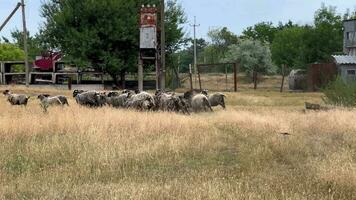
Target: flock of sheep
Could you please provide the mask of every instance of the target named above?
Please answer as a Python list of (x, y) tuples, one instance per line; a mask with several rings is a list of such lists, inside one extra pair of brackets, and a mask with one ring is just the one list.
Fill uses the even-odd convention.
[[(73, 90), (73, 96), (79, 105), (90, 107), (95, 107), (110, 106), (116, 108), (125, 108), (146, 111), (161, 111), (174, 112), (188, 114), (191, 112), (202, 112), (213, 111), (212, 107), (221, 105), (225, 110), (225, 95), (221, 93), (216, 93), (209, 95), (207, 90), (190, 90), (182, 94), (177, 94), (173, 92), (168, 92), (161, 90), (157, 90), (154, 95), (144, 91), (139, 91), (125, 90), (121, 92), (114, 91), (108, 92)], [(47, 94), (41, 94), (36, 97), (39, 99), (41, 107), (46, 111), (49, 106), (62, 105), (62, 106), (67, 105), (69, 106), (67, 97), (62, 95), (55, 96), (51, 96)], [(10, 90), (6, 90), (2, 93), (7, 97), (8, 102), (13, 105), (24, 105), (26, 106), (30, 96), (23, 94), (13, 94)]]

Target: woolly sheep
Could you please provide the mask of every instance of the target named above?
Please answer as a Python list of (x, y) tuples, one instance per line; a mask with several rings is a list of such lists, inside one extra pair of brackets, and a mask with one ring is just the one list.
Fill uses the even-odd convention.
[(62, 105), (62, 104), (60, 100), (58, 97), (47, 97), (44, 95), (38, 95), (38, 97), (37, 97), (40, 101), (42, 105), (50, 106), (55, 105)]
[(156, 104), (156, 108), (161, 110), (163, 111), (178, 112), (182, 111), (185, 114), (189, 114), (187, 103), (184, 100), (184, 99), (183, 95), (180, 95), (176, 96), (175, 93), (171, 94), (164, 92), (160, 91), (156, 91), (155, 100)]
[(12, 94), (9, 90), (5, 90), (3, 93), (6, 97), (7, 95), (7, 99), (11, 104), (12, 105), (22, 105), (26, 106), (28, 102), (28, 101), (30, 98), (31, 97), (23, 94)]
[[(75, 98), (77, 103), (80, 105), (86, 106), (95, 107), (103, 106), (105, 103), (105, 96), (95, 91), (86, 91), (88, 92), (84, 92), (75, 94)], [(74, 97), (74, 92), (73, 95)]]
[(225, 106), (225, 102), (224, 98), (226, 98), (226, 96), (224, 94), (220, 93), (214, 93), (216, 94), (209, 95), (208, 98), (210, 105), (213, 107), (220, 105), (221, 105), (223, 109), (227, 108)]
[(154, 108), (155, 106), (155, 101), (153, 95), (150, 94), (146, 92), (141, 92), (130, 96), (125, 104), (125, 107), (128, 108), (133, 108), (139, 110), (150, 110)]
[(107, 99), (107, 104), (116, 108), (120, 107), (124, 107), (128, 99), (129, 99), (132, 94), (131, 92), (127, 92), (127, 93), (120, 94), (119, 96), (114, 96), (105, 98)]
[(210, 104), (207, 96), (203, 94), (197, 94), (192, 98), (191, 105), (194, 112), (208, 111), (209, 109), (211, 112), (213, 111)]
[[(69, 106), (69, 104), (66, 96), (60, 95), (56, 95), (58, 96), (52, 96), (58, 98), (60, 100), (62, 105), (65, 105)], [(48, 94), (41, 94), (45, 97), (50, 97), (50, 95)]]

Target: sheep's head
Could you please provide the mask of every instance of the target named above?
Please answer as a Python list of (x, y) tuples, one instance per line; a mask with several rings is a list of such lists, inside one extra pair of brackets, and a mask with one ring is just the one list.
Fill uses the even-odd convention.
[(110, 97), (120, 96), (119, 95), (119, 93), (117, 92), (112, 92), (114, 91), (110, 92), (109, 92), (107, 96)]
[(38, 99), (43, 100), (43, 99), (48, 98), (43, 94), (41, 94), (37, 96)]
[(8, 95), (11, 94), (10, 90), (6, 90), (2, 93), (6, 96)]
[(208, 91), (209, 90), (205, 89), (201, 91), (201, 94), (206, 95), (204, 96), (208, 96)]
[(75, 97), (79, 94), (83, 93), (85, 91), (83, 90), (74, 90), (73, 93), (73, 97)]

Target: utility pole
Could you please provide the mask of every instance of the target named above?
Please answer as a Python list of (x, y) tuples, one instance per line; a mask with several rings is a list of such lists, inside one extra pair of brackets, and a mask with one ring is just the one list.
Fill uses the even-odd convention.
[(165, 61), (165, 1), (163, 0), (161, 0), (161, 59), (160, 76), (160, 89), (165, 89), (165, 74), (166, 70)]
[(196, 16), (194, 16), (194, 24), (191, 24), (191, 27), (192, 25), (194, 32), (193, 30), (194, 34), (193, 36), (194, 44), (194, 64), (193, 62), (194, 67), (195, 79), (195, 83), (196, 85), (197, 75), (197, 51), (196, 36), (196, 27), (199, 27), (200, 25), (201, 24), (196, 24)]
[(26, 76), (26, 87), (30, 86), (29, 85), (29, 69), (28, 56), (27, 39), (27, 33), (26, 22), (25, 11), (25, 7), (24, 0), (21, 0), (22, 13), (23, 29), (23, 34), (24, 46), (25, 60)]

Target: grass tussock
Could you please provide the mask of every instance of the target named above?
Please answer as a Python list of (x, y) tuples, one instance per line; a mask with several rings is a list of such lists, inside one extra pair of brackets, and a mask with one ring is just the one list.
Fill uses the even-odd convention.
[[(321, 102), (320, 94), (284, 94), (247, 91), (239, 94), (227, 93), (228, 111), (217, 110), (213, 113), (194, 114), (190, 116), (168, 113), (148, 113), (108, 108), (92, 109), (77, 106), (74, 101), (70, 100), (70, 107), (52, 107), (47, 114), (43, 114), (37, 99), (31, 99), (27, 108), (10, 106), (4, 97), (0, 97), (0, 199), (205, 199), (356, 199), (356, 125), (353, 121), (356, 111), (339, 109), (326, 112), (302, 112), (303, 101)], [(28, 93), (38, 93), (44, 91), (31, 89)], [(46, 90), (47, 93), (59, 93), (62, 91)], [(279, 133), (288, 133), (292, 135), (283, 135)]]

